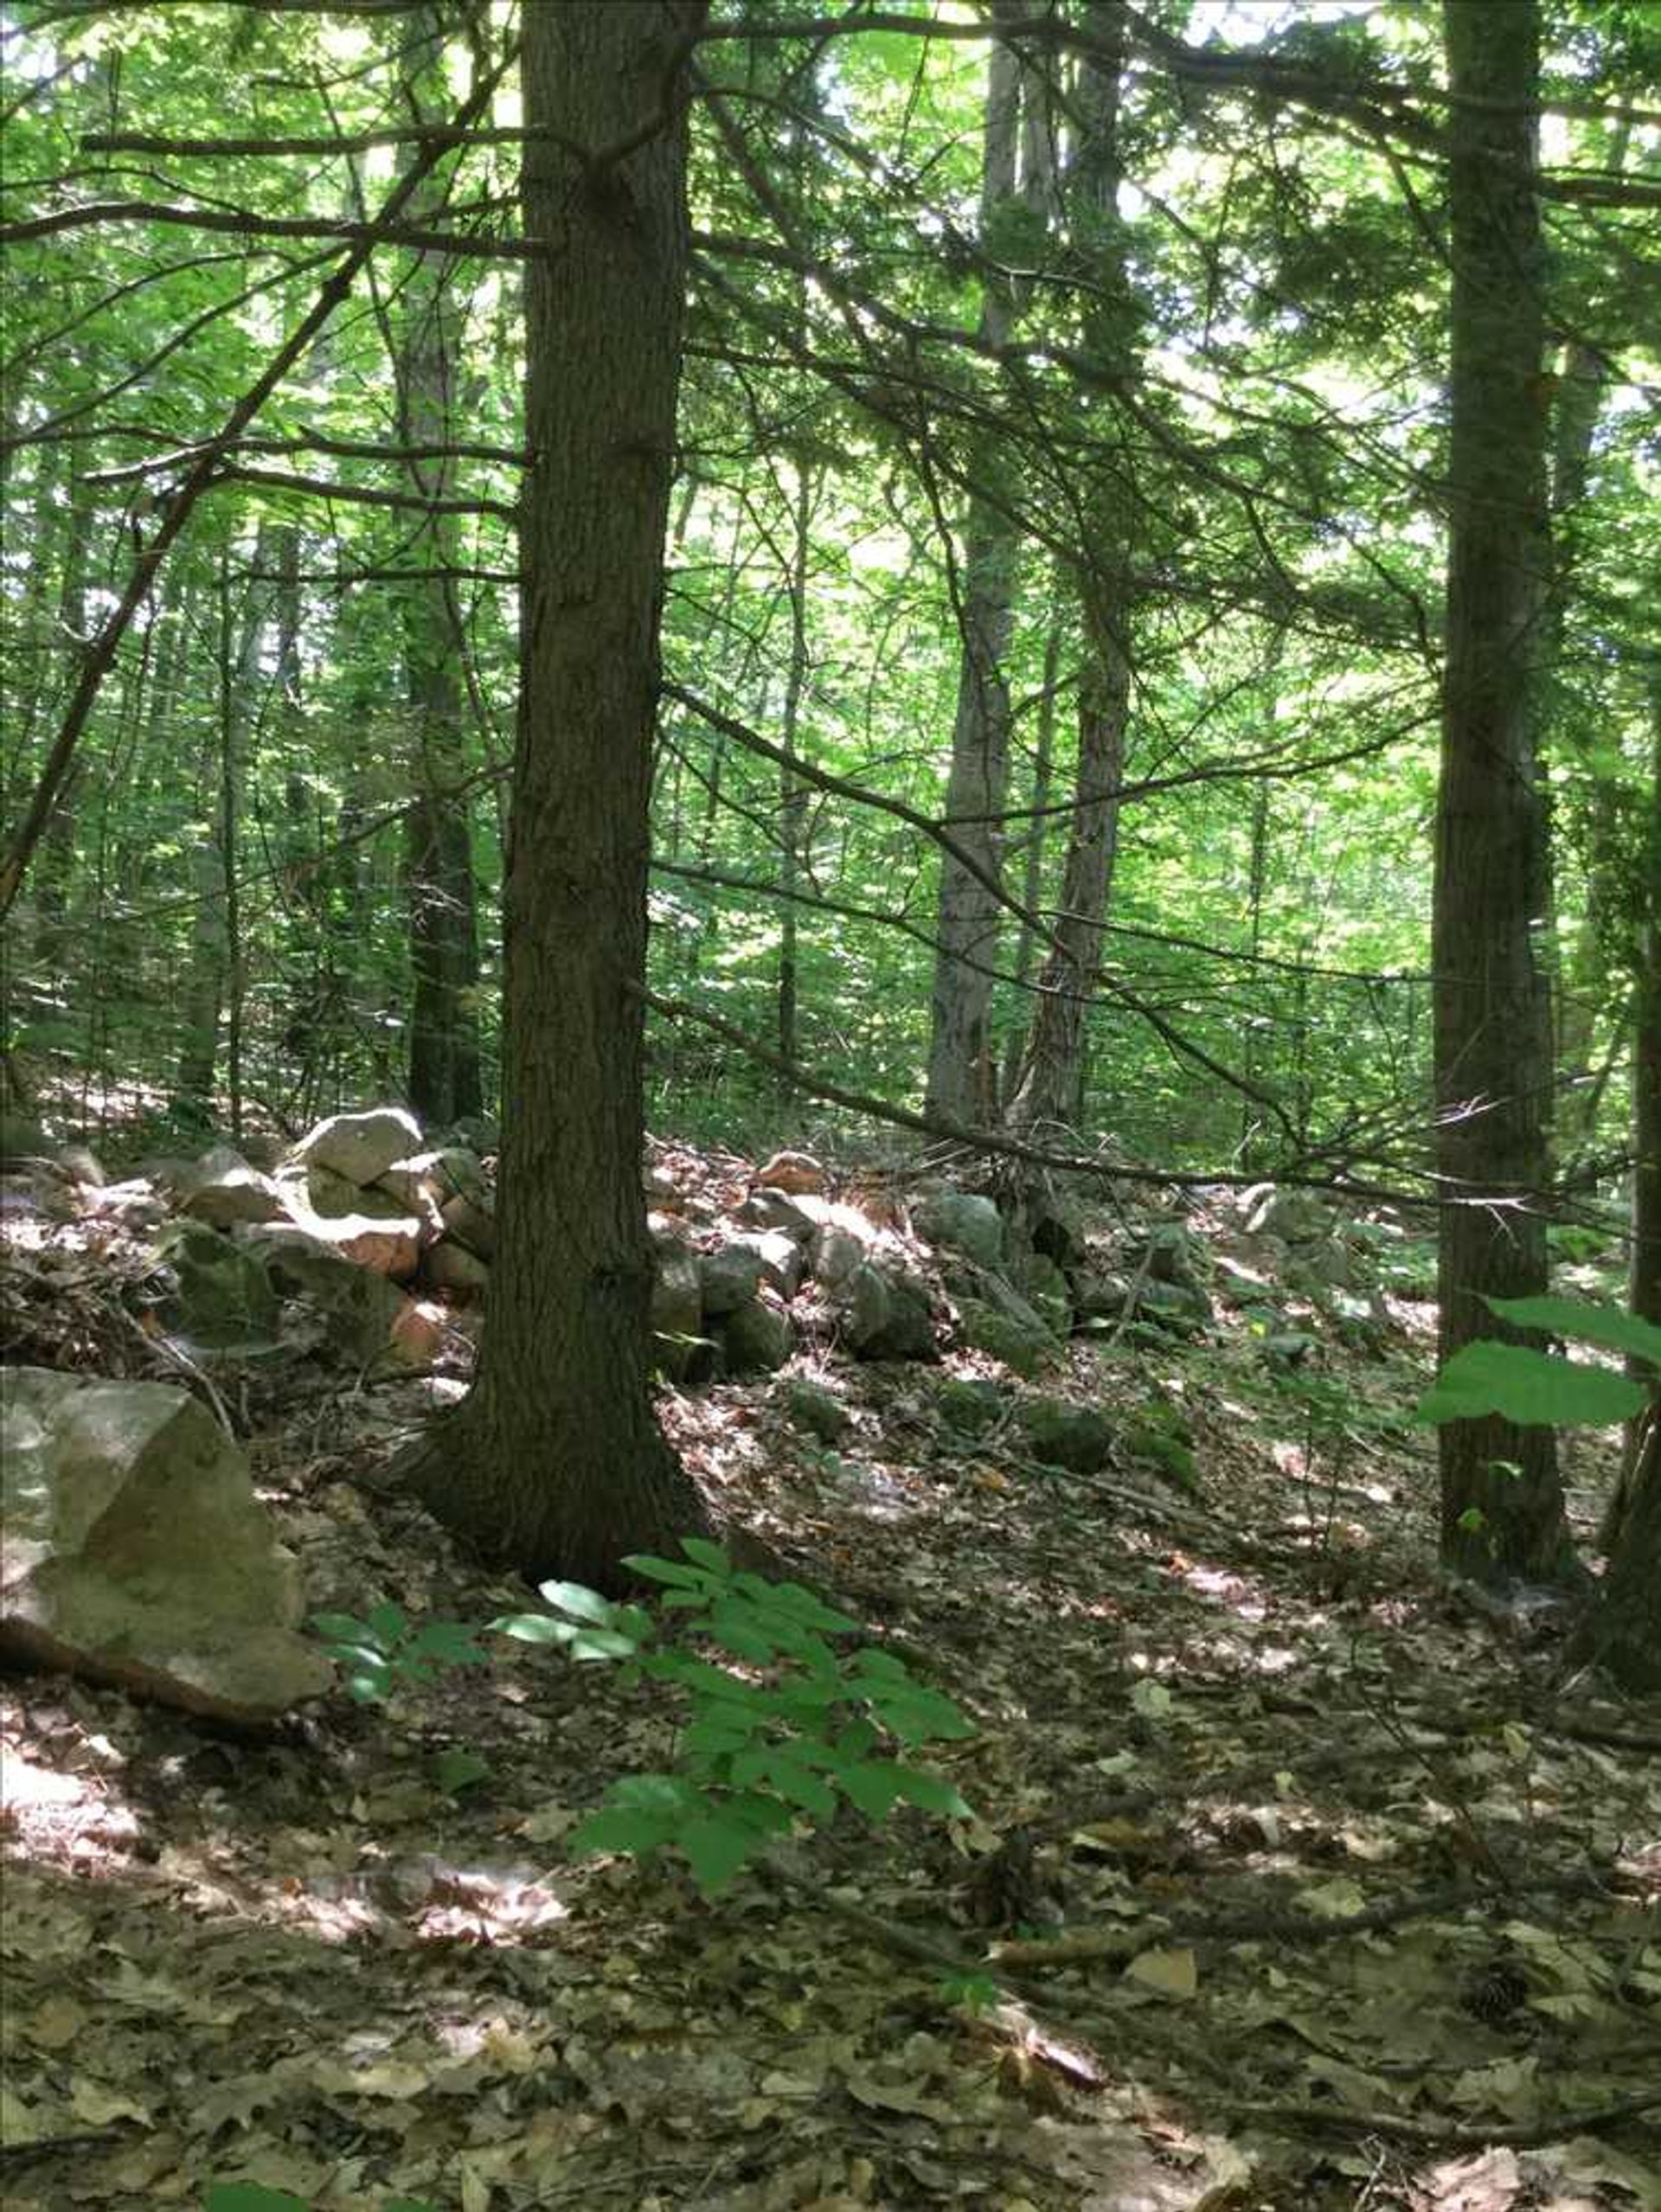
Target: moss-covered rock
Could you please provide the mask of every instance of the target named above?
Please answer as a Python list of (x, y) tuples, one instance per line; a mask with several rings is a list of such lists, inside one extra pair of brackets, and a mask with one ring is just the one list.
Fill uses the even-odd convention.
[(792, 1378), (784, 1384), (780, 1395), (784, 1411), (792, 1424), (831, 1446), (845, 1436), (851, 1426), (852, 1417), (848, 1408), (826, 1388), (805, 1378)]
[(1049, 1362), (1060, 1356), (1061, 1347), (1055, 1337), (1035, 1315), (1029, 1324), (978, 1299), (964, 1298), (958, 1300), (960, 1330), (965, 1344), (1002, 1362), (1014, 1372), (1030, 1380)]
[(1008, 1393), (997, 1384), (984, 1379), (951, 1378), (942, 1385), (935, 1402), (945, 1426), (961, 1434), (972, 1436), (982, 1433), (997, 1419), (1008, 1402)]
[(1082, 1474), (1095, 1473), (1106, 1465), (1111, 1455), (1113, 1431), (1106, 1416), (1093, 1408), (1076, 1406), (1059, 1399), (1038, 1397), (1021, 1407), (1019, 1421), (1033, 1456), (1047, 1464)]

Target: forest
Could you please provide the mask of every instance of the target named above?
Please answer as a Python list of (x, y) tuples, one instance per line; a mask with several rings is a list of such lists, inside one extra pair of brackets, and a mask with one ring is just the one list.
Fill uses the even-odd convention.
[(1620, 2212), (1661, 2206), (1661, 47), (1653, 0), (0, 0), (0, 922), (1, 2194), (21, 2212), (176, 2204), (215, 2212), (837, 2212), (959, 2203), (1023, 2212)]

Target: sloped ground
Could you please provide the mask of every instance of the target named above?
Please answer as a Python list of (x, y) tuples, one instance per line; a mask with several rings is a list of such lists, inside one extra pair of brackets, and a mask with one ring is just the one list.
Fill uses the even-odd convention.
[[(543, 2206), (796, 2212), (962, 2203), (1023, 2212), (1661, 2205), (1661, 1711), (1609, 1707), (1564, 1674), (1549, 1613), (1479, 1618), (1433, 1579), (1433, 1454), (1401, 1420), (1425, 1375), (1431, 1309), (1391, 1299), (1388, 1339), (1348, 1348), (1292, 1301), (1284, 1318), (1314, 1339), (1286, 1373), (1237, 1307), (1195, 1341), (1107, 1330), (1042, 1385), (1125, 1417), (1159, 1395), (1195, 1436), (1198, 1491), (1174, 1487), (1132, 1456), (1087, 1478), (1024, 1458), (1013, 1412), (1026, 1388), (970, 1355), (946, 1363), (1006, 1386), (1010, 1414), (971, 1439), (942, 1419), (939, 1369), (849, 1364), (811, 1346), (796, 1362), (843, 1398), (854, 1426), (831, 1452), (788, 1424), (776, 1379), (669, 1397), (664, 1419), (721, 1513), (752, 1527), (966, 1709), (979, 1733), (939, 1760), (977, 1811), (961, 1832), (908, 1813), (802, 1838), (773, 1869), (706, 1904), (669, 1868), (566, 1859), (561, 1840), (617, 1775), (673, 1756), (662, 1702), (524, 1646), (380, 1710), (338, 1701), (279, 1739), (240, 1741), (60, 1678), (6, 1685), (6, 2203), (16, 2209), (201, 2203), (208, 2179), (254, 2179), (322, 2207), (376, 2207), (397, 2194), (469, 2212)], [(319, 1607), (483, 1620), (531, 1602), (523, 1585), (479, 1574), (386, 1481), (385, 1467), (433, 1385), (342, 1388), (317, 1375), (256, 1436), (255, 1465)], [(1603, 1471), (1588, 1446), (1569, 1471), (1588, 1528)], [(452, 1753), (487, 1770), (462, 1784)]]

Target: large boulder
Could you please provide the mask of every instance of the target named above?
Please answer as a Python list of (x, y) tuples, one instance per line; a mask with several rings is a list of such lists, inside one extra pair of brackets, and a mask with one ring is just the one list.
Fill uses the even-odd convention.
[(650, 1314), (655, 1361), (672, 1382), (685, 1382), (713, 1361), (713, 1352), (705, 1342), (699, 1254), (671, 1230), (662, 1228), (651, 1231), (654, 1272)]
[(1005, 1228), (996, 1204), (986, 1196), (962, 1192), (945, 1184), (926, 1189), (911, 1207), (912, 1224), (928, 1244), (963, 1255), (982, 1267), (994, 1271), (1003, 1265)]
[(388, 1277), (362, 1266), (335, 1245), (291, 1224), (244, 1232), (244, 1248), (264, 1262), (278, 1287), (299, 1296), (328, 1321), (328, 1348), (360, 1367), (382, 1363), (416, 1370), (430, 1364), (441, 1340), (441, 1330)]
[(389, 1167), (421, 1151), (421, 1132), (414, 1116), (403, 1109), (388, 1107), (331, 1116), (316, 1124), (295, 1149), (295, 1157), (309, 1170), (327, 1169), (361, 1188), (375, 1183)]
[(1024, 1319), (980, 1299), (961, 1297), (957, 1301), (960, 1334), (966, 1345), (1000, 1361), (1016, 1373), (1030, 1380), (1044, 1364), (1060, 1356), (1062, 1345), (1029, 1306)]
[(497, 1225), (493, 1212), (466, 1192), (458, 1192), (447, 1199), (440, 1209), (440, 1219), (445, 1237), (455, 1239), (486, 1261), (494, 1257), (497, 1241)]
[(938, 1356), (928, 1286), (913, 1275), (879, 1268), (869, 1261), (862, 1263), (839, 1291), (837, 1301), (849, 1348), (861, 1360), (932, 1360)]
[(789, 1195), (819, 1195), (826, 1191), (828, 1177), (822, 1164), (811, 1156), (797, 1151), (781, 1151), (776, 1154), (757, 1171), (756, 1183), (760, 1187)]
[(1332, 1232), (1335, 1216), (1331, 1207), (1314, 1193), (1299, 1189), (1280, 1189), (1273, 1185), (1254, 1186), (1242, 1199), (1245, 1233), (1251, 1235), (1272, 1235), (1291, 1244), (1318, 1241)]
[(786, 1365), (794, 1349), (793, 1333), (788, 1316), (779, 1308), (757, 1297), (727, 1313), (715, 1325), (728, 1374), (775, 1372)]
[(489, 1286), (490, 1263), (465, 1246), (447, 1238), (426, 1249), (422, 1264), (426, 1280), (431, 1286), (464, 1301), (482, 1298)]
[(164, 1325), (195, 1348), (247, 1354), (272, 1350), (279, 1341), (280, 1302), (262, 1259), (239, 1242), (197, 1221), (184, 1220), (169, 1225), (161, 1247), (175, 1286), (161, 1308)]
[(69, 1670), (222, 1722), (260, 1726), (330, 1689), (332, 1670), (321, 1652), (295, 1632), (305, 1610), (295, 1561), (276, 1542), (240, 1452), (200, 1404), (183, 1391), (159, 1383), (99, 1382), (22, 1367), (0, 1375), (0, 1648), (25, 1661)]
[(762, 1257), (747, 1242), (733, 1241), (703, 1255), (699, 1266), (702, 1310), (707, 1316), (720, 1317), (736, 1311), (754, 1298), (764, 1273)]
[(282, 1192), (273, 1178), (255, 1169), (234, 1148), (220, 1145), (203, 1156), (189, 1173), (179, 1197), (179, 1211), (216, 1229), (228, 1229), (241, 1224), (268, 1222), (282, 1219), (286, 1210)]

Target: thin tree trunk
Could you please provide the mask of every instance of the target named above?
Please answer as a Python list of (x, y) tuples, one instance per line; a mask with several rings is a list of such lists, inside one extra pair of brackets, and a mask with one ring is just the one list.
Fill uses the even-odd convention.
[(651, 760), (659, 679), (658, 635), (688, 245), (685, 195), (687, 56), (703, 14), (702, 0), (573, 0), (523, 15), (524, 120), (534, 132), (523, 169), (525, 229), (549, 248), (528, 271), (527, 443), (535, 458), (522, 497), (522, 673), (511, 847), (505, 901), (504, 1102), (497, 1251), (478, 1382), (452, 1423), (435, 1433), (414, 1472), (421, 1493), (446, 1523), (533, 1575), (557, 1574), (615, 1588), (625, 1554), (663, 1549), (708, 1524), (697, 1491), (657, 1429), (648, 1391), (651, 1260), (641, 1187), (643, 1034)]
[[(444, 568), (455, 560), (454, 518), (433, 513), (424, 519), (414, 543), (434, 575), (414, 588), (405, 607), (406, 684), (412, 720), (414, 804), (407, 817), (406, 860), (412, 978), (408, 1086), (411, 1105), (424, 1123), (441, 1127), (478, 1112), (482, 1106), (477, 996), (478, 969), (477, 911), (460, 659), (464, 645)], [(404, 324), (396, 369), (401, 434), (412, 446), (440, 446), (458, 435), (454, 401), (460, 317), (453, 295), (459, 266), (453, 258), (422, 252), (400, 302)], [(442, 112), (444, 6), (430, 0), (417, 10), (403, 92), (413, 110)], [(439, 500), (454, 496), (453, 462), (440, 457), (409, 464), (411, 480), (422, 496)], [(448, 183), (442, 170), (426, 181), (411, 205), (417, 221), (442, 207)]]
[[(1006, 664), (1011, 638), (1020, 535), (1004, 500), (972, 497), (966, 519), (959, 610), (962, 651), (944, 819), (957, 842), (994, 882), (1001, 874), (1010, 753), (1010, 703)], [(995, 1108), (991, 1029), (993, 974), (1001, 910), (986, 882), (950, 853), (940, 859), (926, 1109), (963, 1124), (991, 1119)], [(1023, 69), (1016, 54), (996, 39), (991, 48), (984, 125), (980, 234), (986, 242), (1001, 210), (1016, 197)], [(1008, 343), (1016, 305), (1007, 283), (989, 274), (983, 285), (979, 337), (991, 347)], [(1001, 0), (995, 21), (1019, 21), (1023, 7)], [(979, 457), (982, 475), (998, 475), (997, 457), (989, 450)], [(1026, 196), (1031, 205), (1038, 181), (1029, 176)]]
[[(790, 651), (779, 732), (780, 747), (788, 758), (779, 765), (780, 938), (778, 973), (777, 1021), (779, 1058), (791, 1066), (798, 1061), (798, 910), (794, 899), (803, 875), (803, 845), (808, 811), (809, 789), (790, 766), (796, 757), (802, 700), (808, 674), (807, 581), (813, 496), (812, 479), (805, 459), (794, 462), (792, 555), (788, 582), (790, 612)], [(794, 1093), (789, 1074), (779, 1071), (780, 1094), (787, 1099)]]
[[(1117, 852), (1119, 785), (1123, 783), (1132, 673), (1128, 626), (1132, 597), (1127, 580), (1131, 535), (1122, 476), (1087, 496), (1080, 587), (1083, 657), (1079, 686), (1076, 787), (1055, 944), (1042, 971), (1025, 1078), (1009, 1113), (1013, 1126), (1031, 1132), (1049, 1124), (1075, 1127), (1081, 1119), (1086, 1024), (1090, 993), (1100, 965)], [(1127, 278), (1118, 211), (1119, 178), (1119, 119), (1126, 20), (1123, 0), (1093, 0), (1085, 18), (1097, 50), (1081, 67), (1078, 92), (1081, 137), (1066, 192), (1070, 221), (1092, 249), (1096, 290), (1104, 303), (1090, 317), (1087, 337), (1099, 359), (1128, 378), (1133, 367), (1124, 304)]]
[[(1444, 21), (1453, 108), (1449, 120), (1453, 272), (1446, 661), (1434, 878), (1436, 1164), (1443, 1190), (1440, 1247), (1440, 1356), (1444, 1362), (1473, 1338), (1506, 1333), (1484, 1299), (1543, 1292), (1549, 1274), (1542, 1195), (1549, 1181), (1545, 1110), (1551, 1083), (1548, 1010), (1535, 947), (1542, 822), (1532, 741), (1549, 556), (1543, 415), (1538, 400), (1542, 340), (1541, 242), (1535, 188), (1539, 18), (1536, 0), (1446, 0)], [(1442, 1560), (1477, 1580), (1559, 1579), (1574, 1570), (1551, 1428), (1489, 1416), (1440, 1427)]]
[(1030, 792), (1032, 809), (1025, 842), (1022, 897), (1023, 918), (1018, 931), (1013, 971), (1016, 991), (1016, 1011), (1007, 1043), (1001, 1089), (1004, 1098), (1015, 1098), (1028, 1062), (1031, 1024), (1026, 998), (1031, 978), (1036, 940), (1034, 923), (1042, 898), (1053, 772), (1056, 699), (1062, 635), (1059, 621), (1053, 619), (1046, 640)]

